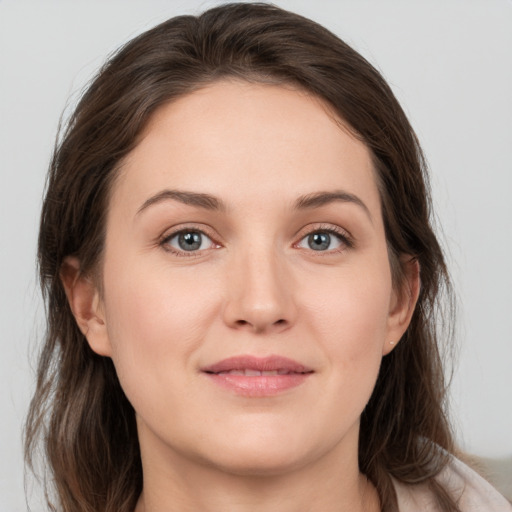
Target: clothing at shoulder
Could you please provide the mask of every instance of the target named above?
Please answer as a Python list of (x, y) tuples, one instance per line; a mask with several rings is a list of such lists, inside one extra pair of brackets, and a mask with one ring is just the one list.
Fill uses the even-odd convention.
[[(452, 495), (457, 502), (462, 512), (512, 512), (512, 505), (485, 480), (474, 471), (457, 459), (452, 456), (451, 461), (443, 471), (438, 475), (437, 479)], [(399, 509), (400, 512), (439, 512), (439, 509), (426, 485), (409, 486), (395, 481), (395, 488), (397, 493)]]

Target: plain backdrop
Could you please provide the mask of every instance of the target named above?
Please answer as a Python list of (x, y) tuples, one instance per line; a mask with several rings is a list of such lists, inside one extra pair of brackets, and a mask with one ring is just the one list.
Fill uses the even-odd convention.
[[(511, 268), (512, 238), (512, 134), (512, 2), (508, 0), (315, 0), (278, 0), (276, 4), (317, 20), (346, 40), (382, 71), (407, 112), (419, 136), (430, 163), (435, 206), (444, 232), (443, 239), (459, 299), (458, 335), (459, 359), (453, 382), (451, 400), (458, 441), (465, 450), (482, 456), (501, 457), (512, 456), (512, 272)], [(25, 511), (21, 431), (34, 382), (32, 367), (44, 327), (43, 308), (37, 287), (35, 256), (38, 219), (46, 170), (61, 111), (76, 100), (77, 94), (110, 52), (138, 33), (173, 15), (199, 12), (219, 2), (145, 0), (141, 1), (46, 1), (0, 0), (0, 411), (0, 512)], [(34, 511), (43, 510), (36, 486), (31, 499)]]

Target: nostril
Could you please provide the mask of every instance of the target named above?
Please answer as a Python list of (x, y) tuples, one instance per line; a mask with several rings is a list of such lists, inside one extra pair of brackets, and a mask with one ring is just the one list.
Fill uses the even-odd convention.
[[(253, 323), (246, 320), (240, 319), (235, 321), (235, 325), (239, 328), (248, 326), (258, 331), (267, 329), (264, 325), (259, 325), (258, 322)], [(284, 319), (279, 319), (274, 322), (266, 323), (267, 327), (273, 326), (275, 327), (286, 326), (288, 322)]]

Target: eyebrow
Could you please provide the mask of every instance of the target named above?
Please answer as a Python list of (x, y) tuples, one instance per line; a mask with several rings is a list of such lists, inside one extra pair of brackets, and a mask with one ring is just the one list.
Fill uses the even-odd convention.
[[(226, 211), (227, 208), (224, 202), (218, 198), (209, 194), (187, 191), (165, 189), (147, 199), (137, 211), (136, 216), (140, 215), (142, 212), (151, 206), (167, 200), (171, 200), (213, 211)], [(302, 210), (318, 208), (336, 202), (350, 203), (355, 204), (364, 210), (372, 223), (373, 219), (369, 210), (365, 203), (356, 195), (343, 191), (338, 190), (330, 192), (318, 192), (302, 196), (297, 199), (294, 205), (294, 209), (298, 210)]]
[(186, 191), (172, 190), (166, 189), (147, 199), (137, 211), (136, 216), (140, 215), (145, 210), (149, 207), (164, 201), (171, 200), (212, 211), (225, 211), (227, 206), (219, 199), (209, 194)]
[(357, 205), (363, 210), (373, 223), (373, 219), (369, 209), (363, 201), (358, 196), (341, 190), (329, 192), (319, 192), (306, 195), (299, 197), (295, 204), (295, 209), (301, 210), (318, 208), (335, 202), (350, 203)]

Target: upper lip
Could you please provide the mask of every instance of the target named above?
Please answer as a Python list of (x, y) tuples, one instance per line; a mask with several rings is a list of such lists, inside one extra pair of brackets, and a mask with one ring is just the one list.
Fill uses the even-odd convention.
[(275, 355), (264, 357), (259, 357), (248, 355), (241, 355), (228, 358), (208, 366), (201, 368), (202, 371), (208, 373), (217, 373), (235, 370), (278, 371), (286, 371), (292, 373), (309, 373), (313, 371), (312, 369), (291, 359), (284, 357)]

